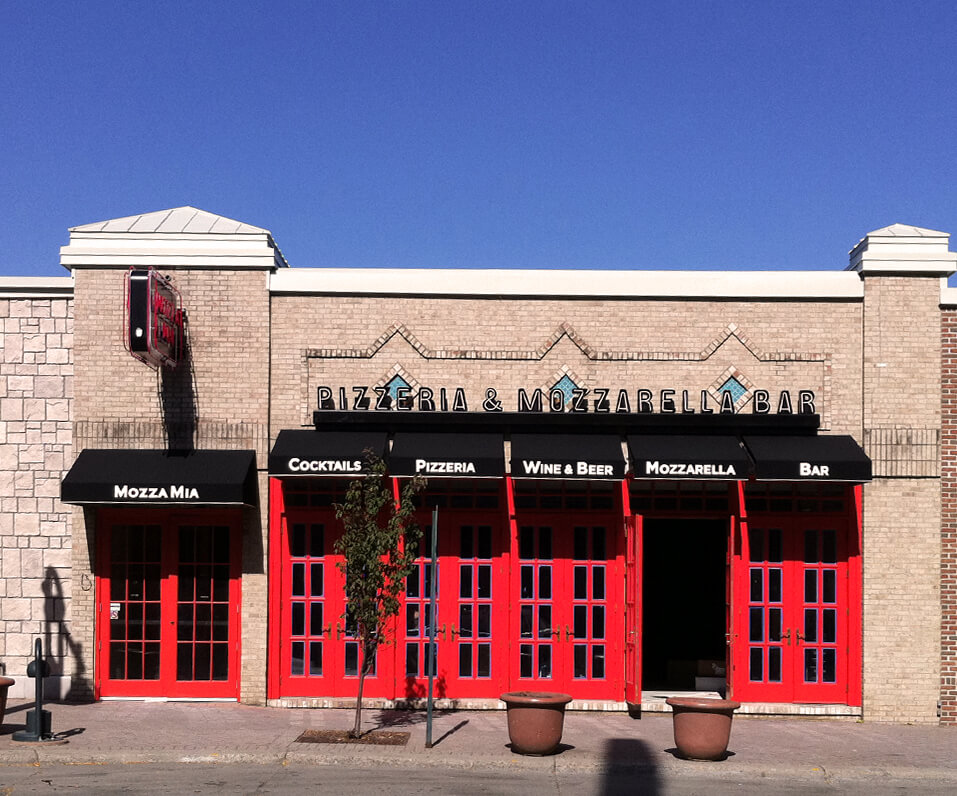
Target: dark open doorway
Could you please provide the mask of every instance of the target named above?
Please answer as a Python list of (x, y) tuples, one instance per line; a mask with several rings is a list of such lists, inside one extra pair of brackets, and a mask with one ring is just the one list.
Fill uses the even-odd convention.
[(643, 533), (642, 590), (642, 690), (695, 691), (696, 676), (715, 676), (711, 662), (725, 666), (727, 521), (712, 519), (648, 519), (644, 520)]

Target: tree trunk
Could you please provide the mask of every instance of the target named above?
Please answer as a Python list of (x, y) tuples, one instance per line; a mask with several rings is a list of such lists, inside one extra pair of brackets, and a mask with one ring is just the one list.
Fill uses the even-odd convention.
[(356, 704), (355, 720), (354, 727), (351, 734), (353, 738), (358, 739), (361, 735), (361, 719), (364, 679), (365, 679), (365, 667), (364, 662), (360, 668), (358, 690)]
[(377, 642), (370, 639), (361, 638), (361, 630), (360, 632), (360, 647), (362, 651), (362, 658), (359, 670), (359, 679), (356, 703), (355, 723), (351, 734), (353, 738), (357, 739), (361, 737), (361, 716), (363, 704), (363, 695), (364, 681), (368, 672), (371, 671), (375, 658), (377, 646)]

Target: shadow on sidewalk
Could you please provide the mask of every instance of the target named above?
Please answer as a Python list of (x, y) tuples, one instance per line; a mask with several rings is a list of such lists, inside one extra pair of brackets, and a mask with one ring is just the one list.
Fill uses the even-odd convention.
[[(385, 729), (399, 727), (411, 727), (417, 725), (425, 725), (427, 718), (426, 711), (416, 710), (384, 710), (377, 713), (376, 720), (377, 729)], [(433, 747), (437, 745), (469, 723), (469, 719), (464, 719), (438, 737), (433, 739)], [(433, 722), (439, 722), (443, 719), (454, 716), (457, 711), (447, 710), (433, 712)]]
[(644, 741), (632, 738), (611, 738), (605, 742), (602, 751), (604, 762), (602, 778), (597, 792), (603, 796), (631, 796), (639, 794), (654, 796), (663, 792), (663, 786), (651, 746)]

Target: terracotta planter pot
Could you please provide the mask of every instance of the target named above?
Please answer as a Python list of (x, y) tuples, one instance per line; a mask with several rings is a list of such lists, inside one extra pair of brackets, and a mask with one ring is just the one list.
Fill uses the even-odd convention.
[(558, 747), (562, 737), (565, 707), (572, 699), (571, 695), (546, 692), (522, 692), (503, 693), (500, 699), (506, 703), (508, 731), (512, 750), (517, 753), (527, 755), (547, 755), (553, 753)]
[(688, 697), (667, 699), (666, 703), (673, 708), (673, 724), (675, 744), (681, 757), (696, 760), (721, 760), (726, 757), (734, 711), (740, 707), (740, 703), (733, 700)]
[(12, 678), (0, 676), (0, 727), (2, 727), (3, 723), (8, 692), (8, 690), (16, 681)]

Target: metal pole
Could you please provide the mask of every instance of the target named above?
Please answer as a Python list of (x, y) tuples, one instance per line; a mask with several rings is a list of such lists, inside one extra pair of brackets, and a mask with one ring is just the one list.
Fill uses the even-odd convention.
[(437, 655), (435, 648), (436, 626), (436, 597), (438, 574), (437, 547), (438, 507), (434, 507), (432, 516), (431, 537), (431, 564), (430, 597), (429, 645), (426, 655), (426, 664), (428, 668), (428, 688), (426, 737), (425, 748), (432, 748), (433, 694), (433, 690)]
[(43, 721), (43, 690), (44, 664), (41, 638), (35, 639), (35, 666), (36, 670), (35, 685), (35, 706), (36, 726), (35, 730), (39, 740), (45, 740)]

